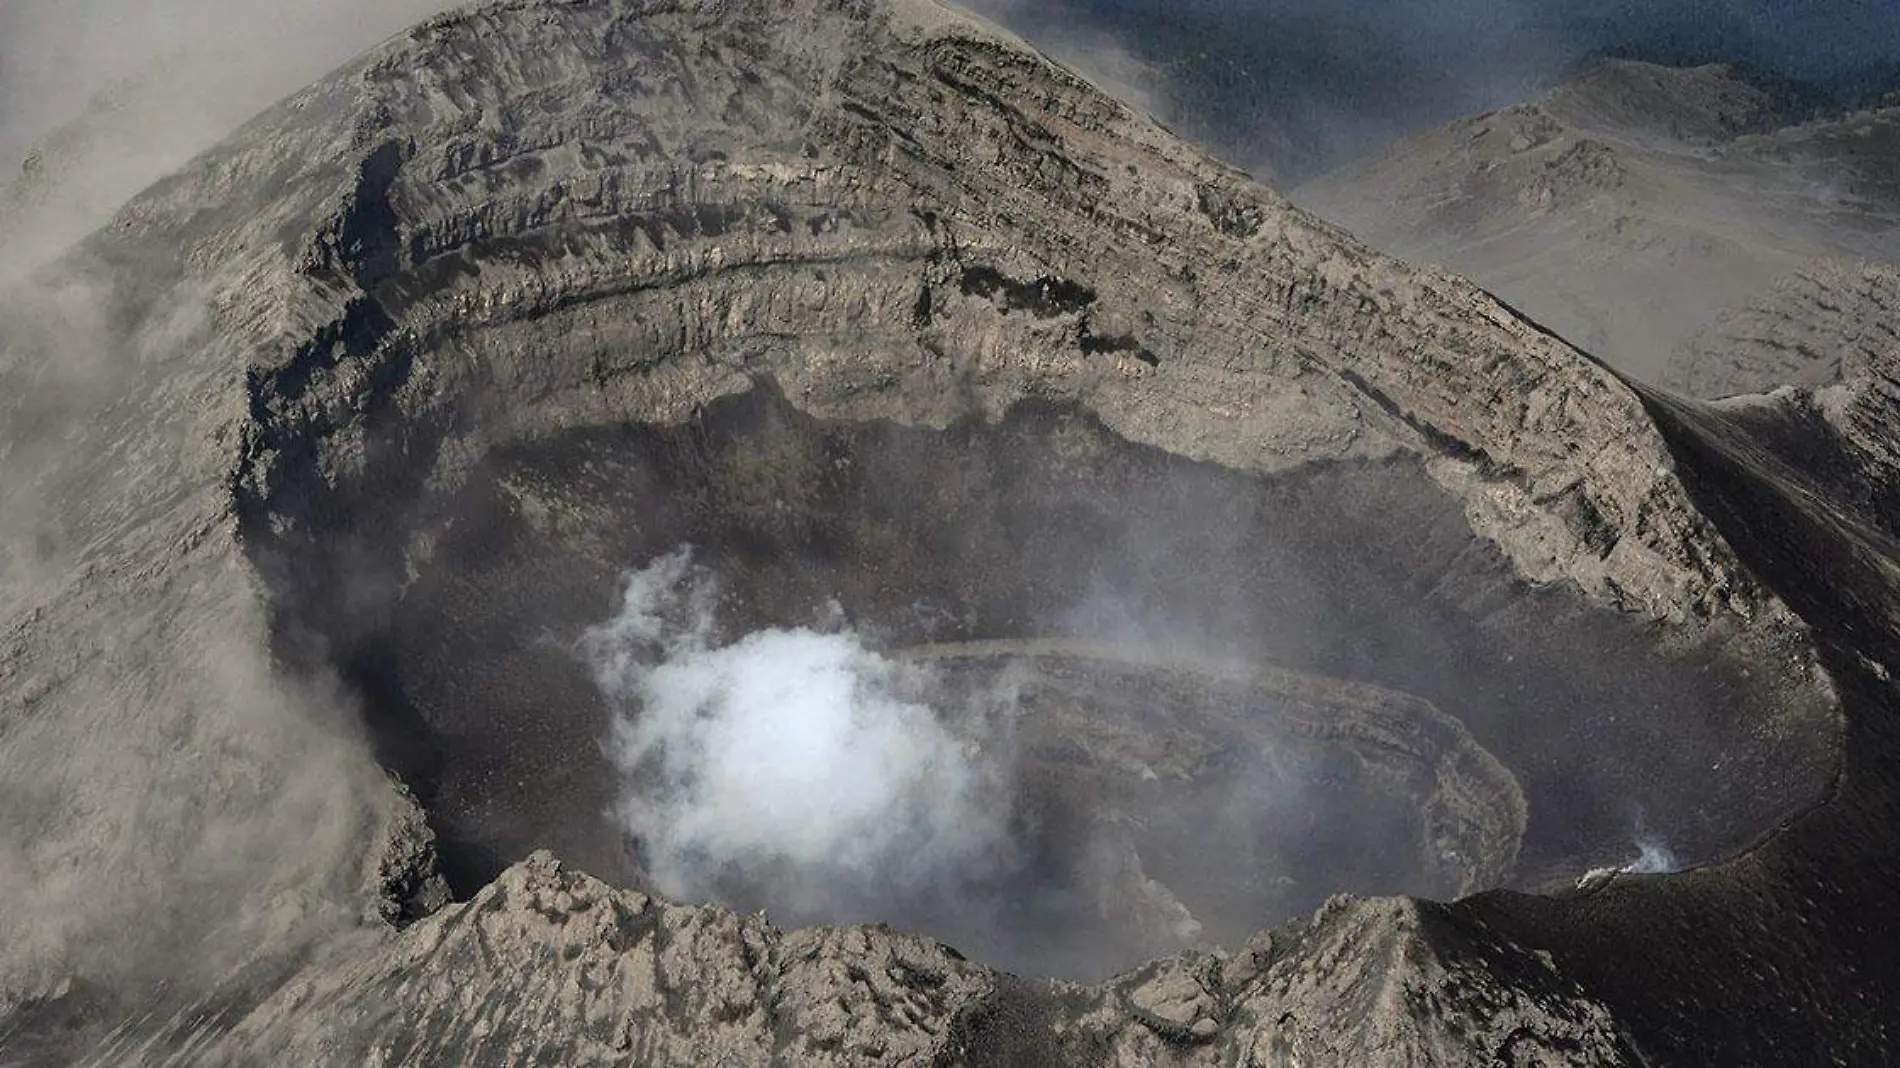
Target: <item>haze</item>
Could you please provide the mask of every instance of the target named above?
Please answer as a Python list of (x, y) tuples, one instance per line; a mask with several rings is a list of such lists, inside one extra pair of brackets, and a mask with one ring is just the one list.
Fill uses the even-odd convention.
[[(1825, 95), (1857, 99), (1885, 88), (1900, 67), (1900, 6), (1868, 1), (1797, 5), (1761, 0), (1673, 0), (1605, 5), (1578, 0), (1437, 0), (1401, 5), (1358, 0), (970, 0), (968, 6), (998, 19), (1240, 164), (1268, 177), (1294, 179), (1455, 116), (1521, 99), (1586, 55), (1606, 51), (1679, 59), (1711, 57), (1748, 62), (1771, 74), (1811, 82)], [(275, 0), (238, 4), (217, 0), (0, 0), (0, 157), (10, 170), (46, 132), (76, 117), (102, 92), (113, 106), (135, 105), (174, 150), (137, 173), (175, 166), (256, 111), (430, 12), (455, 6), (443, 0)]]

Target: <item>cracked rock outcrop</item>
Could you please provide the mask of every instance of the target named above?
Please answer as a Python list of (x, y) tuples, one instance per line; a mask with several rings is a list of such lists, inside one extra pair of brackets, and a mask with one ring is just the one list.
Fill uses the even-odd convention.
[(1812, 388), (1834, 385), (1862, 375), (1900, 346), (1900, 271), (1887, 264), (1822, 259), (1796, 271), (1776, 283), (1772, 290), (1717, 322), (1687, 343), (1669, 384), (1695, 397), (1770, 391), (1785, 386)]
[[(1608, 1066), (1639, 1063), (1607, 1014), (1542, 957), (1423, 906), (1399, 901), (1333, 901), (1309, 923), (1258, 937), (1234, 957), (1191, 956), (1157, 962), (1101, 987), (1029, 983), (982, 969), (942, 945), (880, 929), (776, 930), (765, 918), (670, 904), (565, 870), (550, 856), (538, 853), (474, 897), (416, 925), (393, 947), (291, 982), (211, 1046), (175, 1035), (178, 1063), (371, 1063), (391, 1066), (506, 1063), (689, 1065), (1038, 1063), (1048, 1065), (1451, 1063)], [(113, 1050), (165, 1062), (163, 1044)], [(1491, 977), (1506, 969), (1515, 981), (1500, 988)]]

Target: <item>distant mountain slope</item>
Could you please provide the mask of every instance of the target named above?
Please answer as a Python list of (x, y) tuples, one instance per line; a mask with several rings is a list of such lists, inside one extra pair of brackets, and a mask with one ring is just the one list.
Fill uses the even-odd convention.
[(1295, 201), (1401, 257), (1440, 264), (1470, 276), (1553, 329), (1633, 376), (1713, 396), (1814, 379), (1827, 371), (1807, 357), (1765, 358), (1757, 347), (1726, 361), (1712, 345), (1761, 316), (1799, 320), (1800, 309), (1762, 310), (1809, 279), (1846, 277), (1860, 261), (1891, 261), (1900, 250), (1900, 108), (1866, 111), (1800, 124), (1786, 97), (1721, 65), (1675, 68), (1624, 60), (1602, 60), (1534, 102), (1464, 119), (1397, 145), (1381, 157), (1312, 180), (1293, 193)]
[(1889, 264), (1818, 259), (1781, 278), (1770, 289), (1701, 330), (1678, 349), (1669, 383), (1695, 395), (1710, 396), (1734, 392), (1765, 392), (1784, 385), (1826, 386), (1861, 373), (1878, 359), (1900, 352), (1900, 270)]

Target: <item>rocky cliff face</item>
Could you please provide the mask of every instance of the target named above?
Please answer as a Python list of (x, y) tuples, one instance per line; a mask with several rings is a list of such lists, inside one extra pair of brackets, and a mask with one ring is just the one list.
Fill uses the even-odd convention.
[[(706, 1063), (709, 1041), (732, 1063), (1633, 1063), (1690, 1060), (1710, 1033), (1756, 1052), (1788, 1046), (1876, 1058), (1874, 1005), (1836, 1042), (1819, 992), (1780, 1019), (1730, 1026), (1805, 950), (1853, 943), (1836, 919), (1881, 899), (1878, 878), (1832, 884), (1843, 911), (1792, 921), (1820, 877), (1793, 843), (1728, 868), (1576, 900), (1507, 897), (1492, 906), (1345, 900), (1231, 953), (1193, 952), (1096, 986), (1013, 978), (883, 927), (777, 931), (768, 921), (611, 888), (537, 853), (446, 909), (413, 804), (382, 766), (423, 787), (455, 778), (403, 744), (494, 731), (508, 782), (563, 783), (600, 724), (543, 745), (558, 717), (519, 635), (587, 615), (535, 616), (557, 585), (610, 576), (645, 539), (724, 529), (741, 545), (881, 546), (891, 574), (928, 574), (919, 538), (827, 527), (835, 501), (894, 500), (1004, 529), (1032, 503), (1078, 486), (1077, 515), (1140, 515), (1144, 470), (1265, 494), (1254, 512), (1208, 524), (1236, 548), (1199, 569), (1242, 590), (1258, 525), (1289, 513), (1275, 543), (1326, 598), (1456, 636), (1439, 645), (1302, 654), (1293, 639), (1250, 649), (1417, 691), (1450, 709), (1527, 784), (1531, 849), (1559, 870), (1604, 846), (1611, 816), (1573, 834), (1563, 820), (1659, 777), (1711, 860), (1816, 799), (1834, 782), (1842, 724), (1806, 633), (1839, 615), (1791, 612), (1742, 512), (1716, 508), (1751, 439), (1686, 422), (1468, 283), (1384, 259), (1191, 149), (998, 32), (931, 2), (592, 2), (502, 3), (430, 21), (286, 102), (132, 203), (55, 271), (8, 297), (0, 411), (8, 428), (0, 736), (9, 813), (0, 919), (27, 935), (0, 960), (0, 1042), (29, 1062), (330, 1063)], [(1692, 950), (1699, 911), (1725, 893), (1748, 897), (1765, 928), (1803, 927), (1664, 1016), (1640, 960), (1623, 976), (1592, 931)], [(1034, 443), (1042, 484), (989, 438), (1029, 402), (1063, 414)], [(993, 457), (899, 468), (880, 497), (849, 480), (880, 457)], [(537, 532), (516, 555), (459, 540), (483, 522)], [(667, 487), (667, 495), (611, 502), (603, 468)], [(1594, 661), (1545, 690), (1504, 661), (1554, 665)], [(1007, 580), (973, 615), (1028, 616)], [(1682, 773), (1657, 777), (1627, 755), (1680, 753)], [(941, 552), (994, 570), (988, 542)], [(841, 569), (870, 606), (889, 584)], [(762, 381), (789, 407), (746, 415)], [(1201, 518), (1179, 509), (1144, 521), (1197, 530)], [(1439, 691), (1495, 710), (1485, 722)], [(644, 433), (609, 448), (586, 434)]]
[[(1397, 901), (1330, 903), (1309, 923), (1257, 938), (1233, 957), (1162, 960), (1100, 987), (1032, 983), (984, 970), (939, 944), (881, 929), (814, 929), (782, 934), (761, 918), (668, 904), (570, 872), (543, 853), (514, 868), (475, 898), (419, 924), (397, 945), (299, 981), (256, 1009), (212, 1046), (169, 1035), (176, 1047), (115, 1045), (101, 1063), (131, 1055), (157, 1063), (612, 1064), (691, 1065), (942, 1063), (1077, 1065), (1349, 1063), (1472, 1064), (1473, 1050), (1494, 1050), (1518, 1064), (1617, 1065), (1640, 1063), (1612, 1020), (1538, 955), (1465, 927), (1438, 907)], [(1492, 978), (1502, 968), (1513, 973), (1509, 987)]]
[[(404, 401), (409, 423), (444, 426), (440, 479), (491, 441), (534, 433), (538, 419), (583, 420), (630, 408), (677, 419), (756, 373), (773, 371), (812, 412), (939, 422), (1029, 393), (1081, 399), (1123, 437), (1251, 471), (1417, 450), (1529, 579), (1574, 581), (1607, 601), (1663, 619), (1755, 608), (1675, 490), (1660, 443), (1615, 380), (1462, 282), (1384, 262), (990, 32), (915, 29), (902, 61), (884, 60), (878, 19), (823, 18), (823, 39), (756, 42), (678, 12), (569, 14), (583, 23), (555, 51), (533, 55), (504, 8), (467, 17), (502, 27), (477, 37), (462, 18), (431, 25), (361, 69), (305, 94), (133, 210), (170, 238), (263, 197), (237, 231), (186, 243), (188, 259), (220, 264), (219, 324), (279, 339), (248, 371), (267, 417), (251, 433), (238, 488), (266, 508), (278, 482), (299, 475), (272, 436), (370, 421), (365, 405)], [(306, 163), (251, 184), (261, 159), (292, 144), (323, 145)], [(533, 333), (561, 335), (561, 351), (502, 362), (488, 355)], [(697, 365), (626, 363), (670, 346), (708, 353)], [(1560, 519), (1560, 498), (1579, 498), (1605, 529)], [(659, 70), (616, 73), (642, 47)]]

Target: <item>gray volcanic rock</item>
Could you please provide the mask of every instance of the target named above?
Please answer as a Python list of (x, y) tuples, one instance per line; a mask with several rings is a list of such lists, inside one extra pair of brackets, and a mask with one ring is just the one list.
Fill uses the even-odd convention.
[(1752, 299), (1747, 306), (1711, 325), (1685, 344), (1672, 374), (1674, 384), (1694, 397), (1769, 391), (1783, 386), (1824, 387), (1859, 378), (1900, 345), (1900, 269), (1881, 263), (1820, 260), (1778, 281), (1769, 292)]
[[(1561, 969), (1604, 1001), (1621, 1023), (1642, 1034), (1675, 1036), (1657, 1043), (1672, 1063), (1880, 1063), (1891, 1058), (1889, 1010), (1898, 959), (1873, 918), (1900, 894), (1900, 874), (1888, 862), (1900, 787), (1894, 732), (1896, 642), (1895, 497), (1900, 417), (1889, 355), (1835, 386), (1706, 404), (1650, 393), (1646, 399), (1673, 443), (1707, 515), (1746, 538), (1749, 567), (1769, 579), (1811, 623), (1842, 697), (1848, 725), (1840, 777), (1830, 799), (1726, 865), (1666, 880), (1624, 877), (1575, 906), (1507, 894), (1483, 895), (1460, 906), (1492, 929), (1546, 948)], [(1720, 1026), (1710, 1026), (1709, 1008), (1731, 1005)]]
[[(212, 299), (221, 325), (279, 338), (249, 373), (272, 410), (249, 439), (239, 488), (267, 500), (282, 462), (279, 423), (347, 426), (381, 374), (409, 374), (396, 400), (453, 435), (432, 478), (449, 481), (483, 443), (632, 408), (673, 419), (769, 370), (809, 411), (937, 423), (1029, 393), (1081, 399), (1121, 436), (1252, 471), (1421, 449), (1439, 458), (1430, 469), (1531, 580), (1570, 580), (1614, 604), (1665, 619), (1753, 610), (1752, 595), (1681, 500), (1658, 441), (1613, 379), (1460, 281), (1382, 262), (988, 31), (909, 45), (909, 63), (841, 62), (833, 50), (874, 26), (825, 19), (825, 40), (782, 44), (783, 64), (731, 75), (755, 46), (669, 10), (629, 23), (607, 19), (533, 61), (510, 52), (508, 32), (490, 34), (494, 57), (461, 46), (467, 18), (430, 24), (362, 69), (303, 94), (185, 176), (140, 199), (116, 225), (179, 238), (216, 218), (246, 218), (237, 229), (188, 243), (187, 260), (220, 265)], [(691, 76), (732, 82), (688, 87), (683, 74), (633, 76), (631, 96), (613, 93), (616, 56), (672, 25), (709, 36)], [(620, 354), (683, 341), (710, 357), (648, 367)], [(1579, 533), (1550, 503), (1573, 488), (1606, 529)], [(307, 161), (258, 185), (244, 180), (295, 142)], [(541, 122), (537, 95), (585, 88), (583, 98)], [(530, 333), (561, 333), (561, 351), (519, 354)], [(264, 241), (298, 225), (311, 227), (301, 246)], [(519, 78), (490, 79), (491, 63), (521, 65)], [(697, 102), (716, 92), (731, 106), (715, 116)], [(822, 331), (823, 343), (766, 343)], [(661, 301), (652, 316), (607, 316)], [(501, 8), (469, 19), (519, 20)], [(510, 250), (475, 264), (475, 249)], [(516, 388), (532, 403), (497, 403)]]
[[(984, 541), (1045, 500), (1235, 546), (1185, 563), (1255, 600), (1247, 575), (1306, 580), (1350, 620), (1388, 616), (1437, 644), (1304, 653), (1452, 712), (1524, 783), (1539, 884), (1616, 841), (1624, 798), (1662, 789), (1678, 825), (1712, 861), (1827, 795), (1847, 739), (1892, 697), (1808, 635), (1842, 618), (1771, 559), (1722, 495), (1763, 446), (1624, 382), (1468, 283), (1384, 259), (1190, 148), (1007, 37), (931, 1), (508, 2), (432, 20), (291, 99), (144, 195), (6, 307), (1, 376), (0, 656), (0, 925), (20, 934), (0, 957), (0, 1047), (25, 1063), (707, 1063), (1199, 1063), (1683, 1063), (1712, 1034), (1749, 1059), (1791, 1048), (1874, 1064), (1888, 1049), (1872, 1003), (1835, 1039), (1834, 978), (1801, 985), (1785, 1017), (1757, 1013), (1809, 949), (1849, 962), (1874, 996), (1893, 992), (1881, 947), (1841, 919), (1879, 914), (1885, 876), (1852, 870), (1842, 835), (1838, 883), (1785, 834), (1731, 866), (1570, 899), (1500, 894), (1446, 907), (1393, 898), (1334, 904), (1231, 955), (1195, 952), (1093, 986), (1008, 976), (882, 926), (779, 932), (764, 919), (613, 888), (515, 846), (560, 834), (612, 861), (595, 773), (601, 711), (535, 668), (534, 634), (556, 647), (603, 607), (569, 591), (636, 562), (626, 551), (709, 531), (765, 548), (759, 588), (806, 578), (787, 546), (833, 548), (866, 604), (942, 555), (970, 564), (967, 585), (1015, 589), (1011, 552), (1091, 563), (1089, 538)], [(443, 908), (415, 805), (382, 768), (405, 776), (437, 818), (457, 799), (502, 874)], [(1708, 915), (1745, 915), (1784, 935), (1738, 965), (1725, 935), (1710, 952), (1723, 985), (1671, 1002), (1639, 952), (1692, 954)], [(975, 548), (931, 541), (872, 507), (891, 500), (960, 517)], [(1201, 480), (1188, 509), (1114, 495)], [(848, 472), (946, 452), (863, 490)], [(1274, 517), (1285, 568), (1248, 555)], [(1248, 651), (1296, 658), (1306, 628)], [(838, 499), (873, 515), (840, 534)], [(1893, 484), (1871, 458), (1852, 485)], [(1614, 173), (1585, 152), (1577, 182)], [(1640, 948), (1609, 955), (1592, 931)], [(1845, 724), (1830, 678), (1848, 680)], [(1875, 389), (1862, 420), (1888, 418)]]
[[(1397, 144), (1381, 156), (1308, 181), (1293, 194), (1296, 201), (1395, 255), (1444, 265), (1480, 282), (1532, 316), (1629, 375), (1705, 397), (1814, 381), (1828, 360), (1761, 354), (1758, 347), (1723, 344), (1787, 295), (1842, 270), (1837, 264), (1900, 261), (1900, 201), (1892, 184), (1900, 115), (1886, 108), (1815, 119), (1792, 112), (1781, 97), (1724, 65), (1679, 68), (1603, 59), (1535, 101), (1469, 118)], [(1770, 314), (1800, 317), (1798, 307)]]
[[(883, 929), (813, 929), (782, 933), (763, 918), (667, 903), (565, 870), (550, 856), (538, 853), (465, 903), (454, 905), (412, 928), (401, 940), (302, 976), (210, 1042), (191, 1023), (146, 1045), (115, 1044), (99, 1061), (165, 1064), (366, 1063), (401, 1065), (516, 1063), (693, 1065), (941, 1063), (1083, 1065), (1338, 1063), (1465, 1064), (1475, 1050), (1494, 1050), (1518, 1064), (1624, 1065), (1641, 1063), (1608, 1015), (1537, 955), (1462, 925), (1438, 907), (1398, 901), (1332, 901), (1310, 922), (1259, 936), (1234, 957), (1187, 956), (1156, 962), (1100, 987), (1030, 983), (988, 971), (939, 944)], [(1507, 987), (1495, 978), (1505, 968), (1515, 974)]]
[(675, 906), (567, 871), (541, 853), (511, 870), (481, 893), (416, 925), (396, 944), (316, 973), (257, 1008), (202, 1061), (236, 1063), (374, 1063), (409, 1065), (503, 1063), (621, 1064), (917, 1063), (942, 1048), (954, 1015), (992, 992), (998, 980), (940, 945), (883, 930), (813, 929), (783, 935), (762, 918), (737, 916), (723, 909)]

